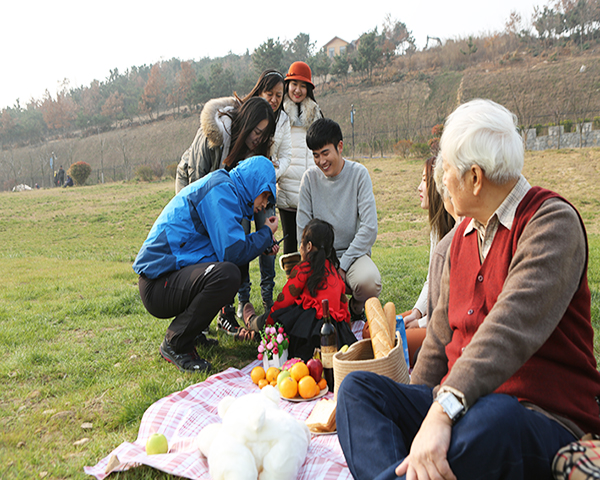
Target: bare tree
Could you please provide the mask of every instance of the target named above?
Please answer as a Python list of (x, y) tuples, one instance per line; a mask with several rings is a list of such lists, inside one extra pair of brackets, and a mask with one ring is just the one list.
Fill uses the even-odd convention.
[[(529, 129), (533, 127), (536, 116), (539, 109), (535, 92), (537, 91), (533, 87), (535, 81), (531, 74), (531, 70), (527, 68), (525, 69), (513, 70), (507, 74), (508, 87), (512, 101), (512, 109), (517, 115), (525, 144), (526, 146)], [(516, 73), (518, 72), (524, 72), (524, 77)]]

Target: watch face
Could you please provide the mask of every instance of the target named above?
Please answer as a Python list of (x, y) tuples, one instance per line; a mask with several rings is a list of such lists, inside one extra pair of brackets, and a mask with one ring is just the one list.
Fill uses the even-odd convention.
[(437, 396), (436, 400), (442, 407), (445, 413), (448, 415), (451, 420), (455, 420), (464, 409), (464, 407), (460, 401), (450, 392), (445, 392)]

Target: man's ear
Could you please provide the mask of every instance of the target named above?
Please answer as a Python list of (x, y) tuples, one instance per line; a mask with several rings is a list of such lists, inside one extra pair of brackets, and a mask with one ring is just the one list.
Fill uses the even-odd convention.
[(472, 165), (469, 172), (472, 180), (472, 189), (473, 195), (478, 196), (481, 191), (483, 184), (483, 179), (484, 175), (482, 170), (480, 166), (476, 165)]
[(339, 153), (342, 153), (343, 147), (343, 140), (339, 140), (341, 141), (338, 144), (337, 149)]

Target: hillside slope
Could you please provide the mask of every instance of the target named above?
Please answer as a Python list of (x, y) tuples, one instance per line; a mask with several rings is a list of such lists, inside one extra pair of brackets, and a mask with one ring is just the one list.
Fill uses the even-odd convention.
[[(518, 115), (520, 123), (525, 126), (600, 116), (600, 54), (591, 51), (579, 56), (532, 56), (516, 53), (497, 63), (480, 63), (459, 71), (440, 69), (405, 73), (395, 65), (388, 66), (369, 82), (365, 80), (354, 83), (333, 80), (318, 86), (315, 95), (325, 115), (339, 122), (343, 128), (347, 155), (377, 156), (391, 153), (397, 140), (409, 139), (415, 142), (427, 142), (432, 126), (443, 122), (445, 118), (459, 103), (475, 98), (490, 98), (504, 105)], [(0, 152), (0, 188), (6, 190), (18, 183), (49, 185), (52, 177), (49, 160), (53, 151), (57, 159), (54, 170), (61, 164), (67, 167), (74, 162), (82, 160), (90, 164), (94, 170), (88, 184), (101, 182), (103, 172), (105, 181), (128, 179), (133, 177), (137, 165), (169, 164), (177, 161), (193, 139), (199, 124), (198, 115), (173, 117), (139, 126), (115, 130), (83, 138), (67, 138), (49, 141), (34, 147), (24, 147)], [(349, 120), (352, 106), (356, 110), (354, 130)]]

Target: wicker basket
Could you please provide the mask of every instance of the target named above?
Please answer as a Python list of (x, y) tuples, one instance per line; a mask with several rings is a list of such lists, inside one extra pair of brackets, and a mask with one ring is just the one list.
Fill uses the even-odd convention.
[(372, 348), (371, 339), (364, 339), (352, 344), (346, 352), (338, 352), (333, 356), (334, 378), (334, 398), (337, 399), (337, 392), (343, 380), (347, 374), (353, 371), (366, 371), (375, 373), (386, 376), (399, 383), (409, 383), (410, 380), (408, 370), (404, 357), (402, 342), (398, 333), (396, 333), (396, 345), (386, 357), (375, 359)]

